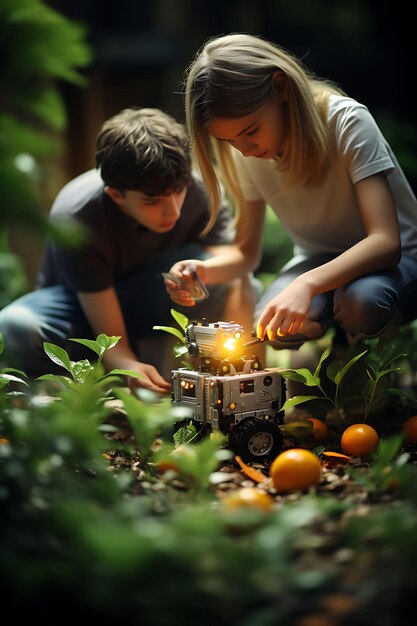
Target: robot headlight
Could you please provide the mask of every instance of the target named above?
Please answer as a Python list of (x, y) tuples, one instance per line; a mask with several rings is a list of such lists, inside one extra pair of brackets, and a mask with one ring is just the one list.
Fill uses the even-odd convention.
[(236, 338), (232, 337), (228, 338), (230, 339), (227, 339), (223, 346), (225, 349), (231, 352), (235, 350), (236, 348)]

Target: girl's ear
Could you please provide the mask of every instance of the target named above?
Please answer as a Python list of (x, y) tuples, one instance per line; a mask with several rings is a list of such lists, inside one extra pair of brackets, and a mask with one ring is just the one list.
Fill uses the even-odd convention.
[(119, 205), (124, 202), (124, 196), (122, 192), (117, 189), (113, 187), (108, 186), (104, 186), (104, 191), (115, 203)]
[(280, 101), (284, 101), (288, 100), (289, 90), (289, 83), (288, 78), (285, 73), (281, 70), (277, 70), (277, 71), (273, 73), (272, 78), (273, 87), (275, 94), (279, 97)]

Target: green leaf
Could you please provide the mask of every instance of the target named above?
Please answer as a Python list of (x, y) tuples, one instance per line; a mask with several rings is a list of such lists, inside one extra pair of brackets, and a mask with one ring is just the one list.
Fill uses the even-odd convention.
[(387, 391), (385, 392), (390, 393), (394, 395), (398, 395), (403, 397), (417, 404), (417, 398), (412, 394), (402, 389), (394, 388), (389, 388), (385, 390)]
[(97, 338), (97, 343), (106, 351), (113, 348), (113, 347), (117, 345), (121, 338), (121, 336), (108, 336), (104, 334), (100, 334)]
[(322, 453), (326, 450), (326, 446), (322, 445), (319, 445), (310, 450), (315, 456), (320, 457)]
[(312, 400), (318, 400), (318, 399), (322, 400), (326, 398), (324, 398), (316, 396), (295, 396), (287, 400), (281, 408), (282, 412), (289, 408), (293, 407), (304, 402), (306, 402)]
[(293, 438), (300, 441), (304, 441), (310, 438), (312, 431), (314, 426), (312, 420), (294, 420), (280, 426), (280, 429), (288, 435)]
[(336, 375), (335, 377), (335, 381), (336, 385), (339, 385), (342, 380), (347, 373), (356, 362), (365, 354), (366, 354), (367, 350), (365, 350), (351, 359)]
[(189, 320), (186, 316), (172, 308), (170, 311), (172, 316), (178, 324), (183, 330), (185, 332), (186, 329), (189, 324)]
[(111, 375), (122, 375), (134, 377), (140, 379), (145, 379), (145, 376), (134, 370), (124, 369), (114, 369), (109, 372), (102, 378), (104, 378)]
[(399, 453), (404, 442), (404, 437), (402, 433), (394, 435), (380, 439), (374, 458), (375, 461), (383, 461), (383, 465), (384, 467), (388, 464), (393, 461), (397, 454)]
[(407, 368), (403, 367), (399, 367), (397, 368), (390, 368), (377, 373), (376, 380), (379, 381), (382, 377), (394, 372), (403, 372), (407, 371)]
[(46, 342), (44, 342), (44, 349), (48, 357), (56, 364), (62, 367), (68, 371), (68, 372), (72, 373), (72, 363), (70, 358), (68, 354), (65, 350), (54, 344)]
[(140, 451), (141, 463), (146, 464), (152, 452), (152, 445), (161, 427), (164, 427), (172, 424), (174, 419), (170, 411), (171, 407), (171, 401), (167, 398), (157, 404), (146, 404), (140, 400), (128, 390), (116, 387), (113, 391), (115, 396), (122, 401), (127, 415), (128, 420), (134, 431), (138, 446)]
[(0, 371), (4, 374), (14, 374), (19, 376), (20, 377), (22, 376), (27, 378), (27, 374), (19, 369), (8, 367), (5, 368), (4, 368)]
[(24, 385), (29, 386), (27, 382), (20, 378), (16, 376), (10, 374), (0, 373), (0, 379), (3, 380), (10, 382), (12, 381), (24, 384)]
[(65, 376), (61, 375), (50, 374), (46, 374), (40, 376), (35, 379), (38, 380), (44, 380), (58, 382), (65, 385), (65, 386), (69, 386), (73, 381), (69, 378)]
[(195, 438), (197, 434), (197, 430), (192, 421), (189, 421), (188, 423), (180, 428), (173, 434), (173, 438), (175, 446), (177, 447), (188, 443)]
[(97, 388), (101, 388), (105, 386), (107, 386), (111, 383), (115, 383), (120, 384), (121, 380), (119, 376), (114, 375), (114, 376), (109, 373), (103, 376), (97, 380), (95, 384)]
[(51, 89), (51, 88), (48, 89), (43, 86), (34, 97), (30, 101), (30, 111), (37, 116), (39, 120), (48, 124), (55, 130), (61, 130), (65, 128), (66, 122), (65, 108), (61, 97), (55, 88)]
[(309, 369), (305, 368), (299, 368), (301, 369), (297, 369), (297, 372), (304, 376), (306, 386), (316, 386), (320, 385), (320, 378), (313, 375), (311, 371)]
[(85, 339), (71, 338), (70, 341), (76, 342), (80, 344), (84, 345), (93, 351), (101, 358), (106, 351), (114, 347), (118, 343), (121, 338), (120, 336), (112, 336), (110, 337), (102, 333), (98, 336), (96, 340)]
[(174, 356), (178, 358), (187, 353), (188, 355), (188, 348), (184, 345), (174, 345), (172, 348)]
[(94, 367), (86, 358), (77, 362), (72, 362), (71, 369), (74, 379), (78, 383), (82, 384), (86, 384), (93, 381), (95, 377), (96, 371)]
[(316, 386), (320, 385), (320, 378), (314, 376), (311, 371), (307, 368), (298, 368), (300, 369), (286, 370), (280, 371), (280, 375), (284, 378), (298, 382), (301, 382), (308, 386)]
[(329, 355), (331, 351), (331, 347), (329, 345), (324, 351), (320, 358), (319, 362), (314, 373), (314, 377), (319, 377), (322, 365), (325, 360)]
[(292, 380), (292, 381), (304, 383), (305, 381), (305, 377), (298, 373), (298, 370), (290, 369), (283, 369), (285, 370), (280, 370), (280, 375), (285, 379)]
[(93, 351), (99, 356), (102, 356), (105, 350), (100, 346), (98, 345), (97, 341), (86, 339), (70, 338), (69, 340), (83, 345), (87, 347)]
[(161, 330), (163, 331), (171, 334), (178, 338), (181, 342), (185, 344), (185, 339), (183, 334), (177, 329), (172, 327), (164, 326), (153, 326), (154, 331), (155, 330)]
[(400, 337), (389, 339), (389, 340), (381, 343), (380, 358), (382, 367), (386, 367), (395, 360), (401, 357), (405, 357), (407, 354), (399, 354), (400, 345), (401, 341)]

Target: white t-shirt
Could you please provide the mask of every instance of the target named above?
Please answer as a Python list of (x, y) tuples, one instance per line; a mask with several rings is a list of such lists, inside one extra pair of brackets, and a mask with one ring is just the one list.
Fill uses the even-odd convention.
[(395, 200), (401, 235), (402, 249), (404, 253), (417, 256), (417, 200), (396, 158), (367, 108), (349, 97), (333, 95), (329, 97), (328, 120), (330, 128), (334, 134), (337, 152), (325, 181), (318, 186), (311, 188), (296, 185), (288, 187), (280, 194), (285, 174), (277, 170), (273, 160), (264, 160), (251, 157), (244, 158), (238, 151), (233, 151), (244, 198), (249, 201), (263, 200), (272, 207), (294, 244), (294, 255), (329, 254), (340, 254), (366, 236), (353, 184), (364, 178), (377, 173), (385, 172)]

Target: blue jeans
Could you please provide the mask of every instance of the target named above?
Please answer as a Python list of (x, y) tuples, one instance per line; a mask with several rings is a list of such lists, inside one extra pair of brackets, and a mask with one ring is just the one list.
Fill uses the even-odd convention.
[[(94, 360), (95, 354), (80, 344), (68, 340), (71, 338), (94, 339), (92, 331), (79, 303), (76, 293), (61, 285), (38, 289), (23, 296), (10, 304), (0, 311), (0, 331), (4, 337), (4, 361), (9, 366), (21, 369), (31, 376), (54, 372), (64, 372), (61, 368), (57, 369), (44, 351), (43, 342), (49, 342), (58, 345), (68, 352), (72, 360), (77, 361), (84, 358)], [(204, 316), (210, 322), (220, 320), (228, 292), (228, 285), (217, 285), (209, 287), (210, 298), (197, 303), (195, 307), (181, 307), (173, 303), (166, 291), (161, 272), (166, 271), (177, 261), (188, 258), (207, 259), (208, 253), (199, 244), (188, 244), (175, 251), (165, 252), (152, 258), (147, 265), (122, 278), (115, 286), (124, 317), (130, 344), (135, 351), (142, 338), (156, 337), (155, 345), (163, 342), (169, 335), (152, 329), (154, 325), (177, 326), (169, 310), (173, 308), (197, 320)], [(158, 367), (160, 363), (160, 352), (157, 346), (154, 352), (154, 364)]]
[[(355, 344), (360, 340), (379, 335), (388, 325), (393, 324), (399, 326), (410, 322), (417, 318), (417, 259), (403, 254), (400, 263), (395, 268), (362, 276), (340, 288), (314, 297), (308, 315), (309, 319), (320, 323), (321, 333), (316, 336), (306, 336), (301, 333), (278, 338), (272, 345), (277, 349), (298, 348), (305, 340), (318, 338), (324, 334), (331, 325), (339, 325), (345, 333), (350, 343)], [(285, 266), (276, 280), (271, 284), (257, 304), (255, 316), (257, 320), (266, 305), (298, 276), (335, 258), (327, 255), (317, 255), (306, 258), (294, 259)]]

